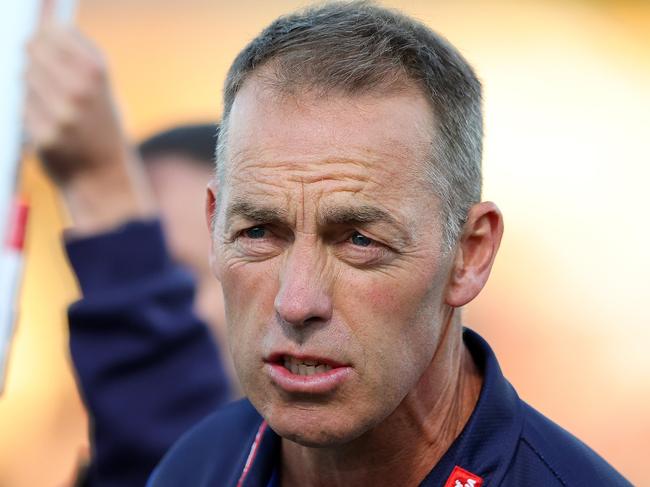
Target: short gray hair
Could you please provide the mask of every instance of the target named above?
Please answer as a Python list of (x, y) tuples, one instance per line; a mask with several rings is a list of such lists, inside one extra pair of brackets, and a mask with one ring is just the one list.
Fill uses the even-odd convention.
[(432, 143), (432, 162), (427, 165), (426, 172), (441, 202), (444, 221), (444, 241), (446, 249), (451, 249), (462, 231), (469, 208), (481, 199), (482, 120), (481, 99), (481, 85), (469, 64), (451, 44), (423, 24), (400, 13), (365, 2), (335, 2), (309, 8), (277, 19), (265, 29), (242, 50), (232, 64), (225, 81), (222, 133), (217, 151), (218, 171), (225, 155), (228, 119), (236, 95), (252, 73), (273, 62), (274, 86), (290, 91), (303, 88), (337, 91), (351, 95), (387, 89), (411, 81), (421, 88), (433, 107), (437, 134)]

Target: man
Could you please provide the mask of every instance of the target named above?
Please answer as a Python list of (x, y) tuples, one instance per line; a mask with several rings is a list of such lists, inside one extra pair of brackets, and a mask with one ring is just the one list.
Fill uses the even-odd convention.
[(484, 486), (630, 485), (589, 448), (521, 401), (502, 375), (491, 349), (476, 333), (462, 328), (460, 309), (479, 293), (487, 279), (503, 232), (502, 216), (494, 204), (480, 201), (481, 118), (480, 85), (468, 64), (453, 47), (421, 24), (399, 14), (363, 3), (332, 4), (278, 19), (249, 44), (234, 61), (225, 83), (223, 120), (218, 152), (218, 173), (210, 187), (206, 212), (212, 234), (212, 266), (223, 287), (229, 336), (236, 370), (247, 398), (205, 419), (173, 448), (150, 479), (150, 486), (207, 485), (269, 486), (366, 485)]

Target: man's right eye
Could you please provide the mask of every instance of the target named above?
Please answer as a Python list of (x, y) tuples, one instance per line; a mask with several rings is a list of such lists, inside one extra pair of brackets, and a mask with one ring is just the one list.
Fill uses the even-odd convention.
[(254, 239), (260, 239), (265, 237), (266, 235), (266, 229), (262, 226), (256, 226), (245, 230), (243, 233), (247, 238)]
[(240, 256), (256, 260), (262, 260), (273, 257), (279, 254), (284, 247), (282, 238), (277, 235), (273, 228), (262, 224), (243, 229), (237, 232), (236, 236), (232, 242)]

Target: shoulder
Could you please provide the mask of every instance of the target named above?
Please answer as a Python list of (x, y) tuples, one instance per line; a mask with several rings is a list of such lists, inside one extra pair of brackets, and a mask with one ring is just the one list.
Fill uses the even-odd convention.
[(203, 420), (180, 438), (164, 457), (149, 479), (148, 487), (160, 487), (184, 485), (201, 486), (220, 478), (222, 485), (228, 485), (239, 476), (249, 448), (262, 421), (261, 417), (249, 402), (244, 399), (225, 406)]
[(600, 456), (581, 441), (522, 401), (523, 427), (516, 453), (506, 475), (505, 485), (552, 485), (573, 487), (598, 485), (617, 486), (630, 486), (631, 484)]

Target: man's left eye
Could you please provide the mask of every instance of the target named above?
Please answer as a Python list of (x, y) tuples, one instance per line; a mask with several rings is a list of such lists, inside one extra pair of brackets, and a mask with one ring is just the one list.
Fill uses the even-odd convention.
[(363, 247), (367, 247), (371, 245), (374, 241), (373, 240), (358, 232), (355, 232), (350, 238), (350, 242), (355, 245)]

